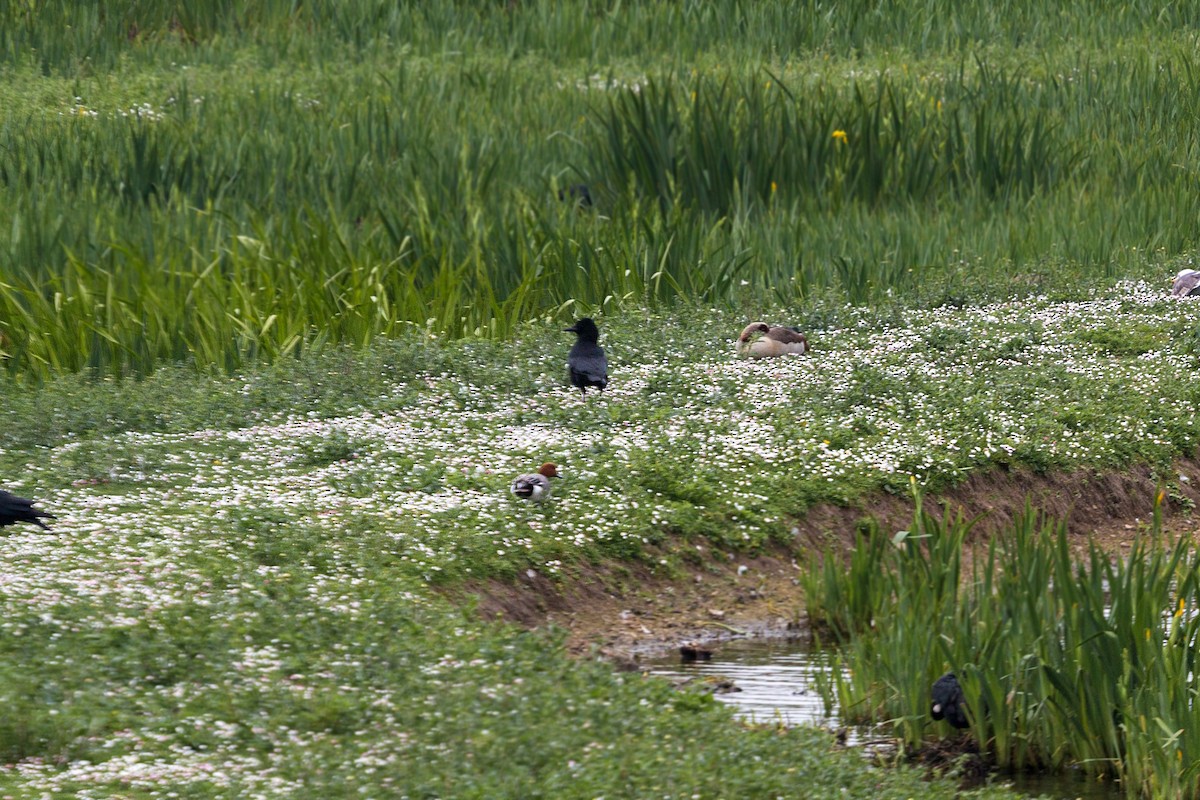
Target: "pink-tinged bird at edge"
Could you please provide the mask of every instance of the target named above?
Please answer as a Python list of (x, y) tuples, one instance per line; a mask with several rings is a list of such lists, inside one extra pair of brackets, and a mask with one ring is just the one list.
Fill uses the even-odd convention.
[(544, 501), (550, 497), (552, 490), (550, 479), (560, 477), (555, 464), (548, 462), (542, 465), (536, 473), (522, 475), (513, 480), (510, 489), (513, 495), (519, 498), (539, 503)]
[(1193, 269), (1183, 269), (1178, 272), (1174, 279), (1171, 292), (1172, 296), (1180, 297), (1195, 296), (1200, 295), (1200, 271)]

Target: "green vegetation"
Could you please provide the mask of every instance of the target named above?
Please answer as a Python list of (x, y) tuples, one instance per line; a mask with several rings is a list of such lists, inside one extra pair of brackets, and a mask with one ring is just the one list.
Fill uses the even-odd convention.
[[(57, 1), (9, 3), (0, 14), (0, 210), (11, 223), (0, 227), (0, 357), (9, 373), (41, 377), (88, 368), (111, 374), (146, 373), (166, 361), (223, 369), (337, 342), (355, 345), (415, 329), (484, 337), (510, 336), (521, 322), (546, 314), (686, 300), (801, 303), (828, 292), (857, 302), (877, 302), (891, 294), (925, 305), (1050, 289), (1078, 292), (1121, 276), (1167, 276), (1195, 247), (1197, 97), (1193, 24), (1200, 12), (1189, 4), (1025, 2), (966, 8), (941, 0), (847, 4), (709, 2), (425, 4), (363, 0), (310, 5), (272, 0), (191, 8), (157, 0), (124, 7)], [(589, 184), (597, 207), (580, 211), (555, 193), (577, 181)]]
[(943, 671), (954, 671), (963, 687), (974, 737), (998, 765), (1015, 770), (1077, 767), (1096, 777), (1120, 781), (1128, 797), (1200, 797), (1200, 745), (1193, 673), (1200, 640), (1200, 553), (1189, 539), (1171, 541), (1162, 534), (1157, 504), (1150, 530), (1119, 558), (1091, 544), (1083, 560), (1070, 550), (1064, 524), (1028, 512), (1012, 529), (990, 539), (985, 553), (964, 568), (962, 546), (971, 526), (960, 519), (937, 519), (921, 513), (919, 504), (912, 528), (891, 537), (873, 526), (862, 534), (844, 572), (832, 553), (805, 577), (809, 617), (842, 641), (841, 666), (823, 688), (827, 704), (836, 699), (845, 717), (855, 720), (891, 720), (910, 748), (920, 748), (931, 725), (950, 730), (929, 720), (929, 687)]
[[(854, 752), (835, 752), (831, 733), (813, 729), (745, 728), (709, 695), (679, 692), (660, 680), (616, 672), (605, 662), (568, 658), (557, 637), (487, 625), (432, 598), (395, 569), (380, 538), (315, 523), (298, 528), (250, 509), (212, 523), (202, 513), (165, 510), (150, 524), (126, 524), (118, 531), (82, 521), (88, 535), (5, 539), (6, 579), (0, 635), (0, 694), (6, 710), (0, 726), (0, 793), (10, 796), (68, 798), (245, 798), (397, 796), (474, 798), (717, 797), (796, 797), (816, 786), (846, 798), (955, 797), (952, 782), (927, 784), (918, 771), (876, 769)], [(998, 800), (1012, 795), (996, 790), (977, 795)]]
[[(671, 797), (793, 795), (799, 786), (847, 786), (849, 797), (902, 796), (918, 785), (909, 773), (881, 774), (833, 753), (826, 734), (743, 730), (703, 696), (675, 696), (650, 679), (614, 676), (602, 666), (568, 660), (555, 638), (485, 625), (437, 600), (429, 584), (535, 572), (568, 582), (587, 561), (637, 557), (669, 574), (685, 553), (736, 557), (789, 537), (792, 519), (818, 500), (854, 501), (872, 490), (910, 491), (910, 475), (935, 488), (996, 465), (1115, 467), (1138, 458), (1161, 466), (1194, 449), (1195, 356), (1184, 333), (1200, 326), (1200, 306), (1127, 285), (1088, 302), (1035, 301), (959, 309), (821, 307), (802, 320), (817, 348), (814, 356), (749, 363), (731, 353), (740, 315), (700, 310), (602, 319), (613, 382), (603, 396), (578, 397), (561, 368), (571, 337), (554, 326), (524, 326), (513, 342), (408, 338), (307, 354), (225, 378), (172, 366), (136, 382), (59, 376), (38, 387), (0, 387), (0, 468), (6, 488), (36, 499), (58, 516), (53, 536), (15, 527), (0, 542), (5, 582), (0, 604), (0, 701), (13, 710), (0, 730), (0, 788), (12, 794), (118, 795), (279, 796), (302, 781), (335, 798), (365, 785), (443, 795), (524, 798), (545, 780), (563, 797), (658, 791)], [(507, 496), (510, 478), (549, 458), (565, 472), (552, 500), (538, 509)], [(863, 580), (877, 595), (811, 603), (818, 618), (843, 607), (857, 619), (890, 620), (884, 582)], [(938, 653), (926, 646), (904, 685), (914, 715)], [(864, 546), (850, 575), (882, 575), (881, 555)], [(1094, 331), (1127, 331), (1142, 344), (1126, 351)], [(944, 662), (957, 668), (974, 663), (963, 651)]]
[[(70, 375), (34, 388), (0, 388), (0, 468), (12, 484), (40, 487), (65, 512), (90, 518), (92, 504), (122, 500), (112, 524), (162, 508), (164, 488), (171, 488), (170, 502), (198, 509), (223, 496), (290, 524), (307, 525), (315, 508), (332, 525), (378, 532), (410, 576), (438, 582), (519, 573), (527, 567), (565, 576), (582, 560), (645, 557), (676, 537), (721, 552), (791, 543), (793, 522), (816, 503), (855, 504), (874, 491), (907, 495), (911, 478), (933, 492), (990, 469), (1120, 469), (1133, 462), (1148, 463), (1168, 482), (1173, 460), (1193, 454), (1200, 440), (1194, 410), (1200, 399), (1200, 375), (1188, 332), (1200, 329), (1200, 304), (1179, 301), (1143, 285), (1130, 285), (1082, 303), (1033, 300), (959, 309), (823, 307), (800, 319), (815, 349), (811, 357), (744, 362), (733, 355), (733, 339), (746, 321), (734, 313), (682, 309), (601, 319), (612, 379), (608, 391), (583, 398), (566, 383), (564, 361), (572, 337), (555, 325), (529, 325), (512, 342), (448, 341), (410, 337), (290, 359), (227, 379), (171, 368), (140, 380), (95, 383)], [(558, 497), (540, 509), (510, 499), (509, 481), (547, 460), (561, 465)]]
[[(601, 320), (612, 365), (610, 390), (583, 400), (567, 383), (561, 364), (571, 338), (553, 326), (528, 326), (512, 341), (381, 340), (360, 351), (327, 349), (222, 379), (176, 366), (135, 382), (58, 377), (37, 388), (0, 388), (0, 466), (7, 488), (38, 499), (59, 517), (53, 536), (15, 528), (0, 543), (7, 585), (0, 597), (1, 697), (15, 711), (0, 737), (15, 768), (0, 771), (0, 789), (117, 794), (135, 777), (146, 793), (184, 791), (199, 797), (282, 793), (294, 781), (322, 779), (332, 797), (357, 785), (417, 787), (435, 793), (525, 797), (543, 776), (565, 784), (585, 755), (603, 760), (580, 794), (620, 793), (619, 759), (633, 759), (637, 787), (661, 786), (670, 797), (718, 793), (710, 781), (736, 776), (747, 798), (866, 769), (822, 750), (818, 733), (743, 732), (701, 697), (671, 695), (649, 680), (613, 677), (594, 665), (571, 664), (553, 639), (483, 625), (435, 600), (428, 584), (536, 572), (567, 581), (588, 561), (638, 557), (669, 574), (684, 553), (739, 556), (790, 536), (791, 520), (817, 501), (853, 502), (869, 491), (949, 485), (969, 470), (1000, 466), (1115, 468), (1136, 458), (1159, 465), (1165, 480), (1172, 458), (1194, 451), (1195, 354), (1185, 333), (1200, 326), (1200, 307), (1135, 285), (1086, 302), (1030, 301), (960, 309), (819, 307), (804, 322), (817, 349), (812, 357), (753, 362), (735, 359), (731, 341), (744, 319), (731, 313), (635, 314)], [(818, 620), (838, 611), (891, 628), (892, 584), (881, 581), (891, 544), (876, 536), (856, 552), (851, 584), (808, 599)], [(929, 674), (949, 665), (964, 671), (985, 629), (946, 656), (929, 643), (931, 613), (915, 612), (925, 624), (919, 657), (904, 674), (906, 740), (918, 735)], [(510, 478), (549, 458), (565, 473), (553, 500), (536, 508), (508, 497)], [(957, 540), (948, 535), (915, 584), (951, 598)], [(842, 708), (888, 707), (880, 696), (847, 686)], [(500, 741), (522, 753), (507, 774), (486, 768), (500, 757)], [(1098, 331), (1127, 331), (1138, 346), (1124, 350)], [(1005, 757), (1001, 763), (1066, 763), (1072, 753), (1043, 756), (1036, 761)], [(470, 666), (442, 676), (444, 656)], [(910, 788), (911, 775), (870, 776)], [(354, 759), (377, 770), (350, 780)], [(795, 762), (797, 748), (813, 759), (812, 774)], [(179, 767), (137, 778), (163, 759)], [(220, 780), (202, 765), (232, 763)], [(666, 734), (685, 751), (662, 755)], [(554, 735), (566, 712), (572, 733)]]
[[(622, 357), (613, 391), (585, 406), (545, 362), (561, 363), (569, 337), (529, 330), (519, 342), (378, 342), (359, 353), (334, 349), (225, 379), (171, 367), (138, 382), (55, 378), (39, 389), (0, 388), (0, 467), (5, 487), (35, 498), (57, 515), (52, 536), (21, 526), (1, 537), (0, 646), (0, 795), (64, 798), (239, 798), (400, 796), (465, 798), (732, 797), (948, 798), (962, 796), (953, 781), (927, 782), (922, 771), (881, 769), (854, 752), (838, 751), (829, 731), (744, 726), (708, 694), (677, 691), (658, 679), (614, 672), (611, 665), (565, 654), (558, 634), (521, 632), (451, 607), (428, 586), (443, 573), (508, 574), (527, 569), (567, 577), (585, 559), (625, 553), (601, 524), (647, 496), (615, 470), (589, 471), (621, 445), (604, 434), (626, 413), (670, 425), (666, 410), (645, 387), (657, 382), (669, 398), (679, 360), (701, 372), (730, 359), (727, 346), (679, 351), (680, 341), (643, 342), (642, 319), (607, 326), (609, 350), (653, 358), (657, 369), (635, 376)], [(637, 449), (648, 479), (674, 492), (663, 508), (709, 525), (687, 547), (710, 533), (727, 548), (750, 547), (733, 522), (693, 504), (719, 499), (721, 514), (739, 512), (703, 475), (688, 481), (670, 454)], [(568, 475), (553, 500), (538, 510), (507, 497), (507, 481), (542, 448), (569, 448)], [(559, 442), (541, 422), (548, 416), (563, 433)], [(999, 799), (1013, 795), (990, 788), (974, 796)], [(737, 383), (722, 382), (730, 403)], [(733, 362), (749, 374), (762, 366)]]
[[(14, 0), (0, 10), (0, 478), (58, 515), (53, 537), (17, 527), (0, 540), (0, 795), (62, 797), (583, 797), (954, 796), (954, 786), (836, 752), (824, 732), (742, 727), (709, 698), (566, 656), (558, 636), (481, 623), (429, 587), (527, 572), (567, 581), (587, 562), (639, 558), (669, 574), (683, 556), (741, 554), (792, 540), (791, 525), (814, 504), (952, 486), (975, 470), (1154, 467), (1168, 485), (1173, 460), (1196, 453), (1200, 306), (1164, 298), (1165, 278), (1192, 261), (1200, 215), (1196, 4), (1065, 0), (848, 2), (408, 2), (357, 0), (330, 3)], [(976, 733), (999, 765), (1059, 767), (1076, 761), (1148, 794), (1192, 796), (1200, 756), (1187, 693), (1199, 603), (1194, 552), (1150, 538), (1115, 565), (1094, 550), (1081, 567), (1031, 515), (960, 588), (963, 524), (919, 517), (899, 547), (870, 531), (843, 576), (831, 557), (808, 577), (813, 616), (840, 632), (855, 669), (826, 688), (862, 718), (893, 718), (910, 747), (922, 738), (928, 684), (946, 667), (964, 677)], [(613, 371), (610, 391), (582, 399), (563, 384), (561, 319), (599, 316)], [(750, 316), (803, 325), (817, 351), (813, 358), (737, 362), (730, 341)], [(550, 459), (566, 474), (549, 504), (531, 508), (506, 496), (510, 478)], [(588, 185), (594, 207), (557, 198), (576, 183)]]

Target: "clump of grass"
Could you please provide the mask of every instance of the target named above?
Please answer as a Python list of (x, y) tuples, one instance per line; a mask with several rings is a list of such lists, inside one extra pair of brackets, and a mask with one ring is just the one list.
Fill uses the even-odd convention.
[(1093, 344), (1102, 351), (1119, 356), (1138, 356), (1156, 349), (1164, 340), (1169, 332), (1161, 329), (1142, 326), (1129, 327), (1118, 325), (1108, 329), (1087, 331), (1080, 332), (1080, 340)]
[(300, 457), (302, 463), (309, 466), (323, 466), (353, 458), (356, 452), (360, 447), (349, 433), (339, 428), (335, 428), (322, 436), (314, 437), (302, 446)]
[(847, 719), (892, 722), (910, 749), (920, 748), (930, 730), (929, 687), (942, 672), (953, 671), (962, 683), (974, 737), (998, 766), (1014, 770), (1079, 768), (1096, 777), (1120, 781), (1131, 795), (1200, 797), (1200, 784), (1189, 766), (1200, 754), (1200, 738), (1190, 735), (1199, 721), (1189, 678), (1200, 638), (1200, 555), (1189, 539), (1170, 540), (1161, 532), (1158, 502), (1151, 527), (1124, 555), (1109, 554), (1092, 542), (1081, 559), (1072, 551), (1064, 523), (1027, 511), (1010, 530), (994, 535), (961, 584), (962, 547), (970, 525), (962, 520), (932, 518), (918, 509), (914, 531), (890, 542), (874, 528), (843, 571), (832, 553), (807, 573), (805, 588), (814, 623), (833, 632), (840, 645), (842, 670), (835, 670), (823, 689), (828, 703), (836, 699)]
[(1063, 140), (1057, 126), (1033, 99), (1021, 76), (983, 67), (972, 78), (961, 72), (941, 85), (917, 89), (904, 79), (881, 75), (873, 85), (863, 83), (790, 86), (773, 75), (717, 80), (703, 76), (686, 84), (672, 80), (647, 82), (635, 91), (616, 92), (596, 114), (597, 140), (590, 149), (590, 173), (605, 177), (620, 195), (653, 199), (664, 212), (678, 205), (721, 216), (740, 216), (787, 202), (808, 213), (838, 211), (858, 202), (870, 207), (924, 205), (977, 192), (987, 197), (1020, 200), (1069, 180), (1084, 153)]

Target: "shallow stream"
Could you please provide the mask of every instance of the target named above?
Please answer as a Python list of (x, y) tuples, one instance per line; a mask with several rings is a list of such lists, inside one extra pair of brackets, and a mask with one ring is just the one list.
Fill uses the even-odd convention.
[[(717, 700), (734, 706), (739, 716), (760, 723), (778, 722), (787, 725), (810, 724), (836, 731), (842, 727), (835, 708), (829, 717), (814, 683), (814, 675), (828, 671), (828, 653), (814, 648), (808, 639), (749, 639), (714, 643), (712, 660), (682, 663), (677, 651), (641, 661), (654, 674), (675, 681), (707, 681), (716, 683), (729, 678), (741, 691), (713, 694)], [(1009, 784), (1023, 793), (1063, 800), (1116, 800), (1124, 796), (1111, 785), (1088, 782), (1078, 772), (1058, 775), (1001, 775), (995, 780)], [(849, 728), (846, 732), (846, 744), (867, 749), (891, 745), (887, 731), (867, 728)]]

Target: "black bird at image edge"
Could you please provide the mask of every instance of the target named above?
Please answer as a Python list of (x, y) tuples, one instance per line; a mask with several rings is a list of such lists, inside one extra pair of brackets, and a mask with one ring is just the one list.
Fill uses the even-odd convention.
[(47, 512), (33, 508), (32, 501), (12, 494), (4, 490), (0, 490), (0, 527), (8, 526), (21, 522), (29, 522), (37, 525), (45, 530), (49, 530), (48, 526), (42, 522), (42, 518), (55, 519), (53, 515)]
[(585, 317), (578, 320), (575, 325), (563, 330), (575, 333), (577, 338), (569, 353), (567, 364), (571, 383), (586, 395), (587, 388), (592, 387), (602, 392), (608, 383), (607, 362), (603, 349), (598, 345), (599, 331), (593, 319)]

